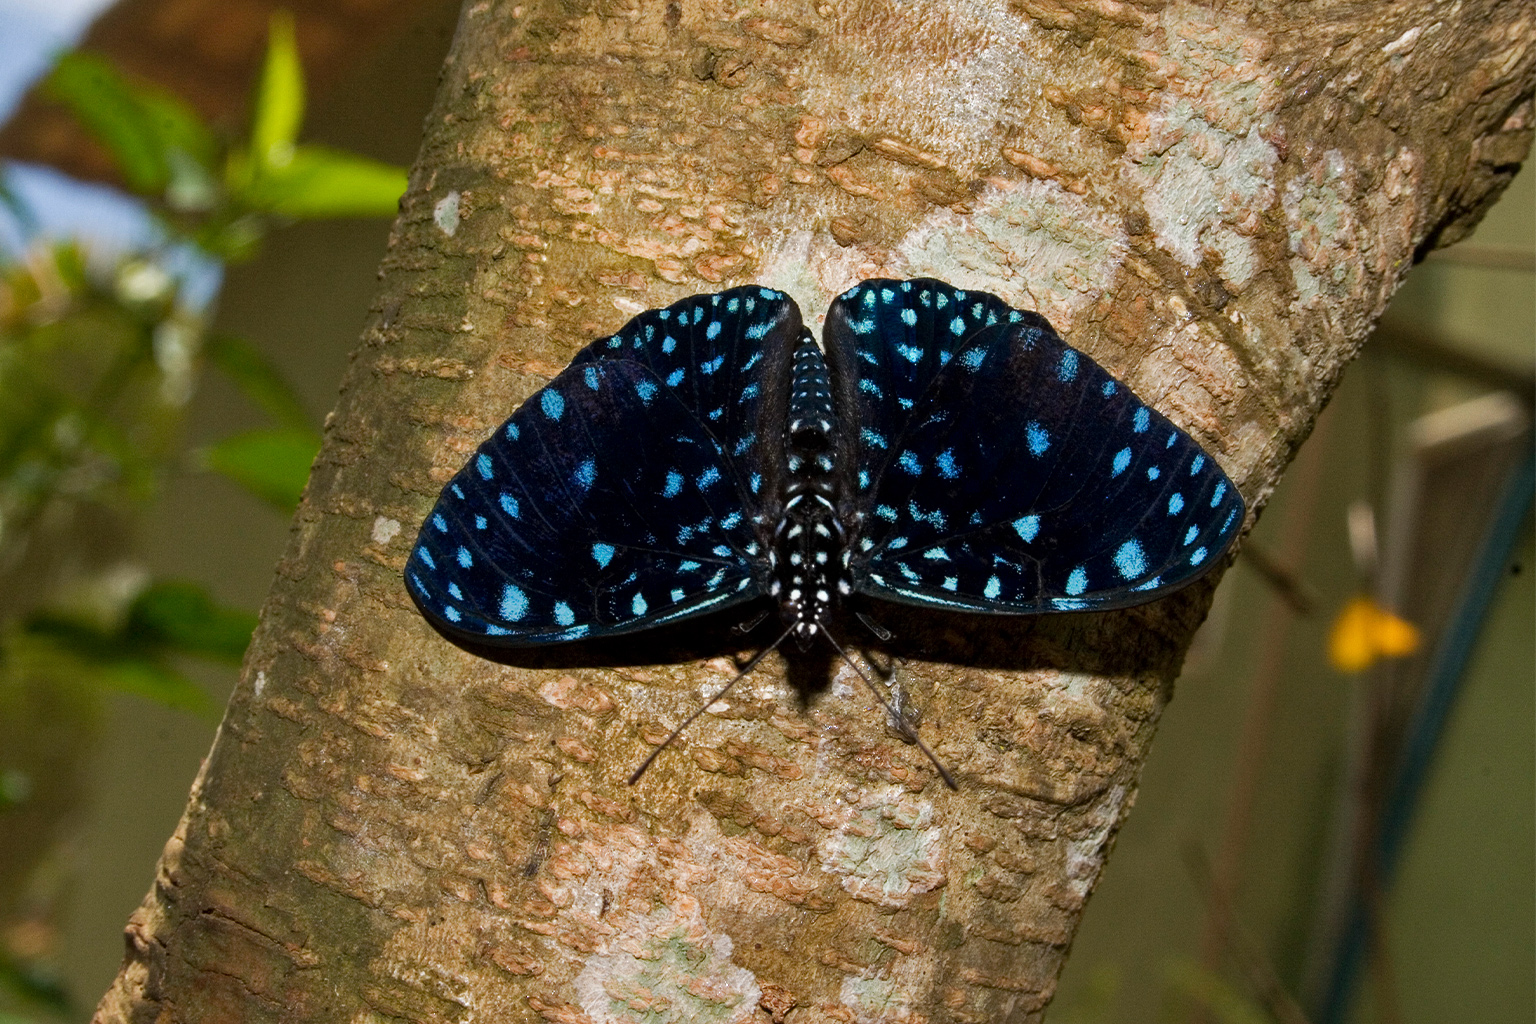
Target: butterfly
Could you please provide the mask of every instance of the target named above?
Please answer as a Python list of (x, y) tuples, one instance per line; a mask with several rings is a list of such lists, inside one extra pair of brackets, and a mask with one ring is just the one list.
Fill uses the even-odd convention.
[(694, 296), (636, 316), (616, 333), (591, 343), (491, 435), (447, 485), (422, 527), (405, 569), (406, 587), (423, 614), (447, 636), (482, 646), (527, 647), (623, 635), (755, 603), (777, 607), (784, 634), (804, 650), (822, 635), (835, 608), (868, 599), (967, 613), (1018, 615), (1120, 608), (1156, 600), (1194, 581), (1218, 563), (1244, 522), (1244, 502), (1217, 462), (1190, 437), (1058, 335), (1045, 318), (986, 293), (921, 279), (863, 281), (831, 303), (819, 347), (788, 294), (754, 285)]

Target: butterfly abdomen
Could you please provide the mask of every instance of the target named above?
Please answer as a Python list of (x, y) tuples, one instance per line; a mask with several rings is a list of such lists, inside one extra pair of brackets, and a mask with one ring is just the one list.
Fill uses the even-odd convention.
[(835, 601), (851, 591), (846, 578), (845, 537), (835, 514), (836, 424), (827, 366), (818, 347), (808, 334), (801, 337), (795, 349), (784, 437), (787, 468), (783, 513), (775, 531), (770, 560), (775, 575), (769, 591), (779, 602), (783, 624), (794, 627), (795, 640), (804, 649), (815, 637)]

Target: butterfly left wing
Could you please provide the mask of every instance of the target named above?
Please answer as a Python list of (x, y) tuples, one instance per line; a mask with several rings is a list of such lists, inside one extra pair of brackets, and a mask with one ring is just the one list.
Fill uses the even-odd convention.
[(1242, 526), (1243, 502), (1212, 457), (1085, 355), (1067, 346), (1041, 316), (1012, 309), (996, 297), (922, 279), (864, 282), (839, 298), (829, 311), (824, 337), (847, 441), (841, 515), (855, 542), (848, 567), (855, 591), (886, 600), (967, 611), (1017, 614), (1122, 607), (1156, 599), (1191, 582), (1212, 567)]
[[(782, 441), (792, 349), (804, 331), (798, 306), (783, 292), (761, 286), (743, 286), (716, 293), (693, 295), (664, 308), (641, 312), (613, 335), (588, 345), (573, 360), (571, 366), (614, 359), (635, 361), (646, 367), (718, 442), (751, 510), (769, 523), (777, 519), (785, 465)], [(641, 441), (643, 434), (624, 440)]]
[(407, 588), (424, 614), (446, 633), (493, 646), (526, 646), (633, 632), (752, 600), (765, 593), (769, 572), (763, 540), (777, 515), (778, 431), (783, 400), (774, 383), (786, 373), (791, 348), (802, 332), (798, 310), (786, 295), (753, 287), (700, 296), (638, 315), (615, 334), (583, 349), (567, 369), (513, 413), (449, 483), (425, 521), (406, 568)]
[(408, 589), (426, 616), (447, 633), (494, 646), (522, 646), (626, 633), (750, 600), (764, 593), (754, 570), (758, 548), (755, 529), (741, 514), (719, 446), (646, 369), (631, 361), (606, 361), (565, 371), (513, 415), (450, 482), (425, 522), (405, 570)]

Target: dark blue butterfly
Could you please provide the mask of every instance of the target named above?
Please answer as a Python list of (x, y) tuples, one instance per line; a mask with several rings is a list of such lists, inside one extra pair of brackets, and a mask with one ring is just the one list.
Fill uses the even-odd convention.
[(767, 288), (741, 287), (646, 312), (580, 352), (566, 370), (514, 412), (449, 483), (423, 526), (405, 570), (409, 593), (439, 630), (479, 645), (530, 646), (623, 634), (753, 602), (776, 601), (787, 635), (808, 646), (835, 607), (852, 596), (969, 612), (1012, 615), (1124, 607), (1160, 598), (1198, 578), (1217, 563), (1242, 526), (1243, 501), (1214, 458), (1086, 356), (1065, 344), (1042, 316), (933, 280), (867, 280), (837, 298), (827, 314), (822, 355), (788, 295)]

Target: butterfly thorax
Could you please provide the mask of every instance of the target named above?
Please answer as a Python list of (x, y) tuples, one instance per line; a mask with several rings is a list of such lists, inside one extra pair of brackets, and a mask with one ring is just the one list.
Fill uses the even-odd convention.
[(837, 596), (851, 592), (845, 573), (845, 537), (835, 513), (836, 426), (827, 367), (818, 347), (807, 333), (796, 346), (785, 430), (786, 476), (783, 511), (776, 528), (769, 560), (774, 573), (770, 593), (779, 600), (781, 618), (787, 628), (793, 626), (796, 643), (804, 650), (815, 639)]

